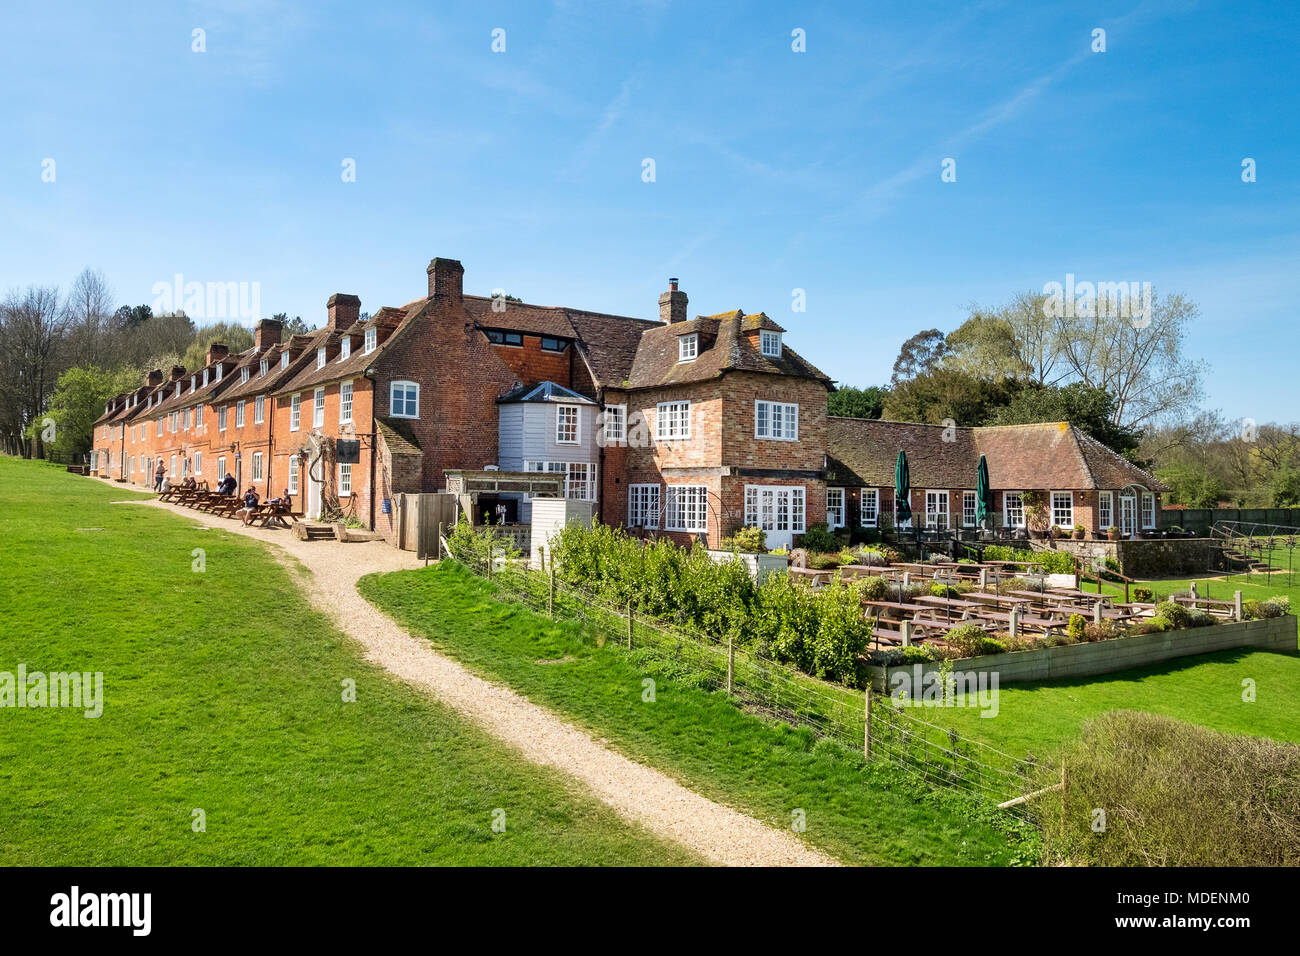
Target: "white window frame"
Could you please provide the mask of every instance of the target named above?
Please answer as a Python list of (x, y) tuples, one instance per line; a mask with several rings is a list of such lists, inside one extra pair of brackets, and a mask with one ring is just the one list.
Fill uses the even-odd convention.
[(962, 491), (962, 528), (970, 528), (975, 526), (977, 522), (978, 506), (978, 495), (976, 491), (968, 490)]
[(296, 393), (291, 396), (290, 415), (290, 431), (296, 431), (300, 430), (301, 413), (301, 393)]
[(1118, 526), (1115, 518), (1114, 497), (1114, 491), (1100, 491), (1098, 498), (1098, 530), (1104, 533), (1112, 526)]
[[(390, 416), (400, 418), (419, 419), (420, 385), (417, 381), (400, 380), (390, 383)], [(404, 394), (401, 404), (402, 412), (397, 410), (399, 406), (396, 397), (400, 386)], [(413, 402), (415, 409), (414, 414), (408, 414), (406, 410)], [(409, 398), (410, 390), (414, 390), (414, 399)]]
[(340, 383), (340, 402), (339, 423), (344, 424), (351, 423), (353, 419), (352, 409), (353, 405), (353, 383), (350, 381)]
[(263, 424), (265, 417), (265, 396), (259, 395), (255, 397), (254, 420), (254, 424)]
[(340, 350), (339, 361), (341, 362), (350, 357), (350, 337), (345, 336), (340, 339)]
[(176, 476), (176, 464), (177, 456), (174, 454), (170, 456), (170, 470), (169, 472), (170, 476)]
[(655, 530), (659, 528), (661, 490), (659, 483), (636, 483), (628, 485), (628, 526)]
[(227, 420), (228, 406), (224, 405), (218, 408), (218, 430), (224, 432), (227, 428)]
[[(1074, 522), (1073, 492), (1052, 491), (1049, 496), (1051, 520), (1051, 524), (1064, 530), (1073, 530)], [(1058, 505), (1058, 498), (1068, 498), (1068, 508)], [(1058, 519), (1061, 515), (1067, 516), (1065, 523)]]
[(338, 495), (341, 497), (350, 497), (352, 494), (352, 463), (338, 463)]
[(287, 368), (290, 360), (290, 354), (287, 349), (281, 352), (280, 366), (281, 370)]
[(215, 377), (217, 382), (221, 381), (223, 377), (223, 364), (218, 363), (215, 369)]
[[(1026, 528), (1026, 523), (1023, 498), (1024, 491), (1003, 491), (1003, 510), (1004, 528)], [(1013, 521), (1013, 511), (1018, 513), (1018, 520)], [(1011, 508), (1013, 499), (1015, 503), (1015, 509)]]
[(263, 377), (267, 374), (269, 367), (269, 360), (265, 358), (260, 360), (259, 367), (259, 377)]
[[(156, 421), (157, 427), (156, 431), (157, 437), (161, 437), (164, 432), (164, 424), (163, 417), (160, 416)], [(105, 431), (108, 429), (105, 427)]]
[(246, 400), (238, 400), (236, 404), (236, 416), (235, 427), (240, 428), (244, 427), (245, 421), (245, 412)]
[(1142, 530), (1153, 530), (1156, 526), (1155, 494), (1150, 491), (1143, 491), (1140, 496), (1139, 503), (1139, 522)]
[(321, 387), (314, 390), (313, 399), (313, 428), (318, 428), (323, 427), (324, 423), (325, 409), (325, 388)]
[(556, 405), (555, 444), (576, 445), (581, 445), (581, 406), (565, 404)]
[[(927, 489), (925, 499), (925, 526), (927, 530), (931, 529), (947, 531), (951, 529), (950, 495), (948, 491)], [(943, 525), (939, 525), (939, 516), (943, 517)]]
[(373, 352), (377, 346), (377, 329), (372, 327), (365, 330), (364, 337), (364, 354), (369, 354)]
[(880, 501), (880, 493), (878, 488), (862, 488), (861, 493), (861, 505), (859, 519), (860, 527), (875, 528), (879, 525)]
[(696, 332), (678, 336), (679, 348), (679, 363), (691, 362), (698, 358), (699, 350), (699, 334)]
[(665, 530), (691, 533), (708, 532), (708, 485), (667, 485), (665, 489)]
[(317, 352), (317, 359), (316, 368), (320, 369), (325, 367), (327, 359), (327, 350), (326, 346), (319, 346)]
[(288, 490), (291, 495), (295, 495), (298, 493), (299, 473), (301, 461), (297, 455), (290, 455), (288, 463)]
[(605, 406), (601, 419), (601, 443), (606, 446), (623, 444), (626, 440), (627, 404), (612, 404)]
[(782, 353), (781, 333), (771, 330), (760, 330), (760, 350), (761, 354), (767, 357), (779, 358)]
[(263, 480), (263, 452), (253, 452), (252, 459), (252, 468), (250, 482), (254, 482)]
[(249, 380), (250, 374), (250, 369), (246, 366), (241, 369), (241, 375), (240, 379), (241, 383), (245, 383)]
[[(827, 523), (829, 528), (843, 528), (846, 523), (846, 498), (845, 487), (826, 487), (826, 503)], [(838, 516), (833, 518), (833, 514)]]
[(691, 438), (691, 400), (662, 402), (656, 405), (656, 441), (687, 440)]
[[(801, 534), (806, 533), (807, 491), (804, 485), (744, 485), (744, 525), (757, 527), (766, 532)], [(789, 527), (780, 527), (780, 516), (776, 509), (778, 493), (788, 493), (790, 501), (789, 511), (786, 517)], [(763, 499), (765, 491), (771, 493), (772, 509), (769, 513)]]
[(798, 442), (799, 416), (799, 407), (797, 403), (786, 403), (763, 400), (755, 400), (755, 439)]
[(202, 471), (202, 452), (197, 450), (193, 453), (194, 471), (195, 475), (201, 475)]
[(226, 464), (226, 456), (219, 456), (217, 460), (217, 478), (219, 484), (223, 480), (227, 471)]

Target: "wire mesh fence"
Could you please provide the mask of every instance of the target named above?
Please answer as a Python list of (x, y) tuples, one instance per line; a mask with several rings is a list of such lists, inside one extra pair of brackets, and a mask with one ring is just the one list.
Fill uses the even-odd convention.
[(705, 634), (677, 622), (648, 618), (630, 603), (618, 608), (599, 595), (559, 580), (554, 572), (533, 571), (509, 561), (470, 558), (460, 563), (493, 582), (499, 595), (554, 619), (579, 623), (585, 639), (600, 647), (613, 643), (641, 660), (654, 659), (658, 671), (703, 690), (723, 692), (742, 710), (811, 730), (816, 736), (896, 766), (928, 784), (950, 788), (998, 804), (1027, 792), (1041, 767), (1031, 755), (1018, 758), (914, 715), (912, 708), (881, 694), (819, 680), (730, 640)]

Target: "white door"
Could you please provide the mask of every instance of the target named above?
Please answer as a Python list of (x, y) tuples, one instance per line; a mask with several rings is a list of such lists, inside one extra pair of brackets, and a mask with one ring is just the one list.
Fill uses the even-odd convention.
[(1119, 525), (1122, 537), (1132, 536), (1137, 530), (1137, 498), (1133, 495), (1121, 495), (1120, 500), (1120, 521)]
[(794, 534), (802, 534), (805, 530), (805, 489), (801, 486), (752, 486), (745, 486), (746, 525), (759, 526), (765, 533), (765, 542), (768, 549), (791, 548)]
[(310, 475), (309, 467), (307, 518), (314, 520), (319, 519), (321, 512), (323, 483)]

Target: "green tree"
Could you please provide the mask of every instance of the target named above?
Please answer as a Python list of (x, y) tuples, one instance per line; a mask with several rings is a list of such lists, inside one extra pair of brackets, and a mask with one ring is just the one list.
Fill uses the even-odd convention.
[(929, 372), (936, 367), (947, 351), (946, 338), (939, 329), (929, 329), (916, 333), (904, 342), (894, 364), (891, 379), (891, 385), (916, 378)]
[[(133, 369), (105, 370), (95, 366), (70, 368), (58, 377), (47, 416), (54, 421), (54, 440), (46, 446), (47, 456), (51, 459), (70, 463), (82, 460), (92, 445), (93, 423), (103, 413), (106, 402), (116, 395), (134, 388), (141, 383), (140, 371)], [(33, 429), (42, 427), (40, 421), (33, 423)]]
[(1004, 406), (995, 410), (987, 424), (1006, 425), (1061, 421), (1067, 421), (1118, 453), (1135, 460), (1142, 437), (1141, 430), (1115, 424), (1114, 398), (1103, 389), (1076, 382), (1063, 386), (1045, 386), (1030, 382)]
[(988, 380), (958, 370), (939, 367), (898, 384), (891, 389), (886, 400), (884, 417), (890, 420), (940, 424), (951, 421), (962, 427), (987, 424), (998, 408), (1007, 404), (1025, 386), (1021, 381), (1010, 377), (999, 380)]
[(1007, 377), (1030, 378), (1032, 371), (1030, 365), (1021, 357), (1019, 345), (1012, 324), (1004, 318), (976, 313), (955, 330), (947, 335), (945, 341), (946, 353), (941, 360), (942, 366), (983, 378), (1000, 379)]
[(1156, 474), (1171, 490), (1169, 496), (1170, 503), (1185, 505), (1190, 508), (1204, 509), (1216, 507), (1217, 503), (1225, 498), (1226, 494), (1223, 483), (1205, 469), (1194, 464), (1185, 463), (1167, 466), (1157, 469)]
[(254, 337), (251, 331), (236, 321), (216, 323), (199, 328), (193, 340), (182, 355), (181, 363), (189, 372), (206, 366), (206, 356), (208, 348), (214, 343), (221, 343), (226, 345), (232, 355), (253, 347)]
[(828, 413), (833, 416), (864, 419), (878, 419), (882, 417), (888, 390), (877, 386), (869, 386), (865, 388), (843, 386), (828, 394)]

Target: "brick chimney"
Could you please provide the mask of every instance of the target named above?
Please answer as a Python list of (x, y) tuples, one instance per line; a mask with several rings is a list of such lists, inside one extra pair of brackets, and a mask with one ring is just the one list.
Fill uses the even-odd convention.
[(279, 344), (282, 336), (282, 326), (279, 321), (272, 319), (262, 319), (257, 324), (255, 331), (255, 346), (258, 352)]
[(212, 342), (207, 349), (205, 364), (210, 365), (219, 360), (226, 357), (229, 353), (227, 345), (220, 342)]
[(159, 369), (155, 369), (148, 372), (145, 379), (145, 385), (149, 387), (155, 387), (162, 384), (163, 380), (163, 372)]
[(361, 303), (359, 297), (350, 294), (336, 293), (327, 300), (327, 325), (330, 330), (337, 331), (343, 331), (349, 328), (358, 321)]
[(182, 366), (176, 365), (171, 367), (169, 381), (171, 382), (175, 382), (185, 377), (186, 369)]
[(662, 293), (658, 300), (661, 322), (669, 324), (686, 321), (688, 298), (685, 292), (678, 291), (678, 278), (669, 278), (669, 291)]
[(463, 265), (456, 259), (434, 258), (427, 268), (429, 297), (438, 301), (459, 305), (463, 295)]

